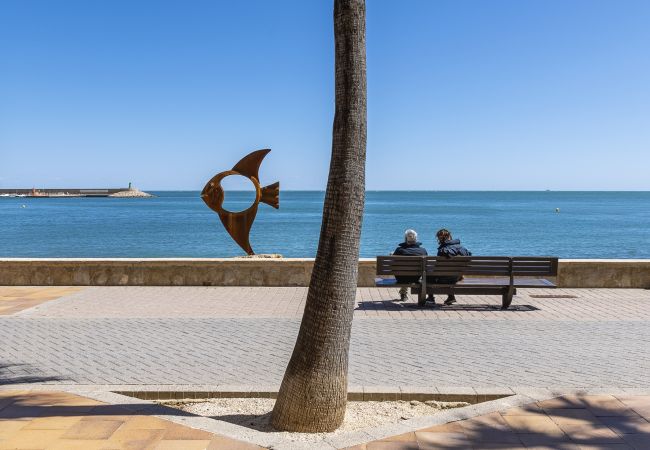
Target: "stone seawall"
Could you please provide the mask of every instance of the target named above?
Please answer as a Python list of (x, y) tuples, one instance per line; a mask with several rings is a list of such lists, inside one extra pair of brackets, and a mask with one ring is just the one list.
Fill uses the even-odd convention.
[[(314, 259), (291, 258), (275, 259), (184, 259), (37, 259), (5, 258), (0, 260), (0, 285), (55, 285), (66, 286), (81, 285), (104, 286), (115, 285), (148, 286), (308, 286)], [(560, 260), (557, 282), (560, 287), (575, 288), (650, 288), (650, 260)], [(359, 264), (359, 287), (374, 286), (375, 270), (375, 259), (360, 259)]]

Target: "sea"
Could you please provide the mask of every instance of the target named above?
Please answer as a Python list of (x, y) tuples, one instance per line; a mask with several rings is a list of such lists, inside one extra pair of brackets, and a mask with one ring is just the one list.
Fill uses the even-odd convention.
[[(445, 227), (476, 255), (556, 256), (562, 258), (650, 258), (650, 192), (575, 192), (539, 191), (514, 192), (424, 191), (368, 191), (360, 243), (360, 257), (370, 257), (391, 253), (402, 240), (405, 229), (415, 229), (424, 247), (432, 254), (436, 249), (435, 232)], [(0, 257), (231, 257), (245, 254), (228, 235), (216, 214), (203, 203), (197, 191), (152, 192), (156, 198), (0, 198)], [(285, 191), (280, 193), (279, 211), (261, 203), (250, 236), (250, 242), (255, 252), (280, 254), (286, 257), (315, 257), (320, 230), (324, 193), (316, 191)], [(225, 207), (232, 211), (247, 209), (254, 197), (252, 191), (226, 192)]]

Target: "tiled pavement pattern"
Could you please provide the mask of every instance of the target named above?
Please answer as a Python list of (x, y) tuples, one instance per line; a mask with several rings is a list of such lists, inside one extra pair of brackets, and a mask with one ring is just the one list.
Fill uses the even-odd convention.
[(0, 391), (0, 449), (59, 450), (119, 450), (123, 449), (184, 450), (220, 449), (227, 450), (252, 450), (260, 447), (203, 431), (191, 428), (158, 418), (141, 414), (122, 406), (106, 404), (82, 397), (62, 392), (16, 391)]
[(48, 301), (82, 290), (82, 288), (72, 287), (5, 287), (0, 289), (0, 316), (14, 314), (41, 304)]
[(572, 396), (561, 397), (489, 414), (462, 421), (452, 422), (352, 447), (347, 450), (390, 450), (461, 449), (536, 449), (561, 450), (614, 449), (645, 450), (650, 449), (650, 396), (621, 396), (599, 395), (582, 397)]
[[(21, 314), (30, 317), (71, 318), (235, 318), (256, 317), (301, 319), (308, 288), (274, 287), (87, 287), (80, 292), (43, 305)], [(357, 292), (357, 303), (355, 318), (437, 319), (484, 320), (570, 320), (574, 321), (597, 320), (650, 320), (650, 290), (638, 289), (519, 289), (510, 311), (500, 311), (501, 296), (458, 296), (459, 303), (450, 307), (428, 305), (426, 309), (418, 309), (414, 299), (404, 303), (395, 300), (399, 298), (397, 289), (386, 288), (360, 288)], [(0, 288), (0, 296), (6, 288)]]
[[(477, 387), (650, 387), (650, 290), (523, 290), (515, 302), (520, 308), (513, 311), (498, 311), (498, 297), (459, 297), (459, 306), (421, 311), (387, 300), (397, 295), (393, 289), (359, 289), (360, 307), (353, 325), (350, 368), (350, 385), (378, 386)], [(72, 384), (195, 384), (278, 387), (293, 346), (299, 323), (296, 313), (304, 299), (305, 288), (90, 288), (11, 316), (0, 317), (0, 383), (38, 382)], [(570, 295), (578, 298), (534, 298), (529, 295)], [(472, 305), (469, 312), (461, 308)]]

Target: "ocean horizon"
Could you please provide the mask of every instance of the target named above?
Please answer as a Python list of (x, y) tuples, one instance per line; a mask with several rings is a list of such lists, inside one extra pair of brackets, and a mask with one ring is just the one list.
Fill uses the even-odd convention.
[[(519, 191), (429, 191), (413, 190), (387, 191), (367, 190), (360, 256), (367, 257), (390, 253), (403, 238), (404, 229), (411, 228), (417, 231), (424, 246), (432, 253), (436, 251), (435, 232), (440, 228), (447, 228), (476, 255), (556, 256), (562, 258), (650, 258), (650, 191), (565, 191), (543, 190)], [(200, 200), (199, 191), (148, 191), (158, 197), (147, 199), (105, 198), (0, 198), (0, 257), (227, 257), (243, 255), (243, 251), (231, 240), (216, 215)], [(261, 203), (249, 238), (256, 253), (278, 253), (286, 257), (314, 257), (317, 249), (324, 195), (323, 191), (281, 190), (279, 211)], [(225, 207), (233, 211), (246, 209), (253, 200), (253, 191), (227, 191)]]

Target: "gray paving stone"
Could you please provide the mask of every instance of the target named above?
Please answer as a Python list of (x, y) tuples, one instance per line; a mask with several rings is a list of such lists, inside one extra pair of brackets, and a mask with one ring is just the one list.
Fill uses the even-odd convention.
[[(367, 386), (520, 386), (546, 388), (559, 387), (574, 388), (587, 387), (648, 388), (650, 383), (650, 323), (645, 321), (572, 321), (538, 320), (533, 321), (395, 320), (388, 318), (354, 320), (350, 361), (350, 384)], [(73, 384), (160, 384), (279, 385), (296, 337), (299, 320), (283, 318), (218, 318), (192, 319), (152, 318), (148, 319), (100, 318), (57, 319), (21, 316), (0, 318), (0, 383), (35, 382)]]

